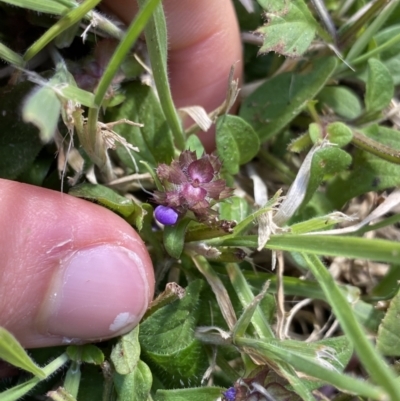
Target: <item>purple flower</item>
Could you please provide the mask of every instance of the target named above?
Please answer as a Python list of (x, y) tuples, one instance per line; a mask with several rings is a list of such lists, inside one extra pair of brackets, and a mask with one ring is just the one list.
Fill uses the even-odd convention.
[(234, 387), (230, 387), (227, 391), (223, 392), (223, 396), (226, 401), (234, 401), (236, 397), (236, 389)]
[(177, 212), (173, 209), (169, 207), (160, 205), (158, 206), (157, 206), (154, 213), (155, 215), (156, 220), (165, 225), (174, 225), (177, 221), (179, 216)]
[(193, 212), (199, 220), (207, 222), (215, 221), (216, 217), (216, 212), (210, 208), (215, 203), (220, 201), (232, 195), (233, 188), (227, 188), (225, 180), (219, 178), (219, 174), (221, 167), (221, 163), (215, 154), (208, 155), (204, 155), (199, 159), (197, 159), (196, 153), (188, 150), (182, 152), (178, 160), (174, 160), (170, 165), (160, 164), (156, 170), (156, 173), (160, 180), (165, 192), (157, 191), (153, 194), (155, 203), (174, 209), (179, 215), (183, 215), (189, 210)]

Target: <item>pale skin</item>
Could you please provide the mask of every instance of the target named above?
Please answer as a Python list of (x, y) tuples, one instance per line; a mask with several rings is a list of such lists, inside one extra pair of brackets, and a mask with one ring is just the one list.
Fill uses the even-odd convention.
[[(152, 263), (144, 245), (133, 228), (115, 214), (97, 205), (53, 191), (0, 179), (0, 224), (2, 228), (0, 236), (0, 324), (12, 332), (25, 347), (38, 347), (51, 346), (71, 342), (84, 342), (113, 337), (129, 330), (137, 324), (153, 296), (154, 280)], [(164, 0), (164, 4), (169, 32), (169, 74), (174, 101), (177, 107), (200, 105), (210, 112), (224, 100), (230, 67), (236, 63), (236, 76), (240, 78), (242, 70), (240, 36), (234, 11), (230, 0)], [(104, 0), (105, 6), (127, 23), (134, 17), (137, 7), (133, 0)], [(213, 132), (199, 134), (208, 150), (212, 150), (215, 145)], [(108, 280), (115, 271), (122, 272), (119, 278)], [(126, 282), (126, 291), (121, 289)]]

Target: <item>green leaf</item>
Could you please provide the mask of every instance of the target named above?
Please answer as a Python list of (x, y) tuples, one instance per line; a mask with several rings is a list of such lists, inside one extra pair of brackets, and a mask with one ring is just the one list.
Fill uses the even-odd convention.
[(73, 361), (79, 363), (89, 363), (97, 365), (101, 365), (104, 361), (104, 355), (102, 351), (96, 346), (92, 344), (86, 344), (84, 345), (72, 345), (67, 347), (66, 352), (69, 358)]
[(198, 159), (202, 156), (204, 152), (205, 152), (204, 147), (199, 138), (197, 135), (192, 134), (187, 138), (186, 143), (185, 150), (188, 150), (195, 151)]
[(252, 125), (259, 137), (261, 142), (275, 135), (296, 117), (306, 106), (308, 101), (312, 100), (325, 84), (335, 70), (337, 63), (336, 58), (332, 57), (324, 57), (317, 60), (302, 71), (294, 72), (285, 72), (270, 79), (262, 85), (248, 97), (246, 98), (241, 107), (239, 115)]
[(126, 198), (116, 193), (116, 192), (109, 188), (99, 184), (94, 184), (84, 183), (70, 189), (69, 194), (77, 197), (86, 199), (100, 204), (117, 213), (130, 223), (135, 225), (140, 230), (142, 229), (144, 217), (148, 212), (140, 206), (133, 202), (133, 200)]
[(360, 115), (362, 111), (362, 107), (361, 102), (359, 98), (353, 91), (346, 87), (342, 86), (330, 86), (322, 89), (316, 97), (319, 102), (323, 105), (325, 105), (332, 109), (338, 116), (348, 119), (355, 119)]
[(351, 156), (343, 150), (337, 147), (329, 146), (330, 147), (325, 147), (317, 151), (314, 155), (312, 159), (310, 173), (310, 177), (305, 197), (302, 203), (302, 207), (307, 206), (311, 198), (322, 182), (325, 175), (329, 175), (338, 173), (348, 168), (352, 160)]
[[(377, 310), (373, 304), (370, 304), (360, 300), (359, 295), (353, 295), (354, 290), (346, 286), (340, 286), (342, 293), (344, 293), (347, 299), (352, 299), (351, 305), (355, 315), (362, 325), (372, 332), (377, 332), (380, 323), (384, 315), (383, 311)], [(306, 297), (316, 299), (327, 300), (319, 285), (315, 281), (305, 280), (287, 276), (283, 276), (283, 284), (286, 296), (291, 296)], [(269, 280), (270, 284), (269, 288), (269, 292), (276, 293), (277, 289), (277, 279), (275, 274), (270, 274), (257, 271), (256, 273), (248, 271), (244, 271), (245, 278), (252, 287), (257, 289), (261, 289), (261, 284)], [(298, 254), (292, 253), (292, 257), (298, 260), (297, 255)]]
[(316, 378), (352, 393), (368, 396), (378, 399), (384, 395), (384, 391), (379, 388), (365, 382), (339, 372), (336, 369), (326, 366), (326, 361), (316, 356), (314, 358), (299, 352), (292, 352), (285, 348), (281, 342), (276, 340), (259, 340), (241, 337), (234, 340), (236, 345), (251, 350), (252, 355), (257, 355), (258, 358), (263, 359), (267, 363), (273, 360), (284, 361), (298, 371), (304, 372), (307, 376)]
[(144, 124), (144, 127), (137, 127), (125, 124), (116, 125), (114, 130), (121, 135), (130, 143), (139, 148), (139, 153), (133, 153), (129, 154), (125, 148), (121, 147), (116, 148), (118, 155), (125, 164), (135, 170), (136, 168), (132, 161), (131, 156), (135, 159), (140, 171), (145, 171), (138, 161), (144, 160), (154, 168), (159, 163), (165, 163), (169, 164), (172, 160), (174, 155), (174, 149), (171, 132), (166, 121), (158, 100), (151, 88), (136, 82), (128, 84), (125, 88), (126, 99), (122, 105), (115, 110), (111, 110), (107, 116), (107, 121), (117, 121), (128, 116), (130, 120)]
[(67, 103), (68, 101), (72, 101), (80, 104), (87, 107), (94, 107), (94, 95), (87, 91), (81, 89), (77, 87), (75, 81), (68, 83), (64, 82), (59, 88), (57, 87), (57, 91), (62, 97), (62, 103)]
[(66, 13), (69, 9), (78, 5), (75, 1), (65, 1), (61, 2), (57, 1), (39, 0), (2, 0), (2, 2), (34, 11), (58, 15)]
[[(75, 401), (78, 394), (81, 378), (81, 363), (72, 361), (66, 373), (64, 380), (63, 386), (64, 388), (60, 391), (56, 391), (52, 396), (50, 395), (53, 400), (58, 401)], [(59, 392), (61, 394), (56, 394)], [(65, 399), (63, 398), (65, 394)]]
[[(173, 101), (168, 79), (167, 64), (167, 58), (168, 42), (166, 20), (163, 7), (159, 2), (148, 22), (144, 30), (147, 44), (148, 53), (152, 67), (153, 77), (159, 98), (161, 106), (169, 126), (173, 134), (176, 146), (181, 150), (185, 146), (182, 125)], [(141, 9), (147, 4), (147, 0), (137, 0)]]
[(139, 360), (133, 371), (126, 375), (122, 375), (116, 372), (113, 377), (115, 388), (118, 395), (118, 401), (151, 401), (150, 392), (153, 379), (151, 371), (147, 365), (143, 361)]
[(45, 372), (38, 366), (34, 362), (29, 356), (12, 334), (4, 328), (0, 327), (0, 359), (4, 360), (12, 365), (32, 373), (39, 378), (45, 378), (46, 376)]
[[(39, 383), (40, 383), (42, 379), (35, 377), (26, 382), (17, 385), (7, 390), (0, 393), (0, 397), (1, 401), (14, 401), (18, 400), (27, 393)], [(53, 374), (58, 370), (69, 360), (68, 356), (64, 353), (55, 359), (47, 365), (42, 369), (46, 378)], [(0, 355), (1, 359), (3, 357)]]
[(399, 285), (400, 275), (400, 270), (399, 265), (392, 265), (389, 270), (385, 275), (372, 290), (369, 295), (368, 300), (391, 300), (397, 293), (400, 287)]
[(188, 218), (183, 218), (178, 221), (178, 223), (172, 226), (165, 226), (164, 228), (163, 239), (165, 248), (169, 255), (177, 259), (179, 259), (184, 247), (185, 235), (188, 224), (192, 221)]
[(275, 340), (276, 345), (283, 347), (289, 352), (315, 359), (320, 362), (325, 361), (333, 366), (338, 371), (343, 371), (350, 359), (353, 353), (353, 347), (347, 336), (340, 336), (338, 337), (330, 338), (319, 341), (305, 343), (300, 341), (292, 340), (280, 340), (282, 341)]
[[(275, 300), (265, 294), (265, 288), (262, 289), (262, 297), (267, 300), (261, 307), (257, 304), (261, 303), (261, 299), (258, 299), (258, 303), (250, 287), (238, 265), (234, 263), (228, 263), (226, 268), (229, 278), (234, 289), (244, 310), (244, 311), (238, 320), (233, 331), (243, 330), (244, 322), (251, 322), (253, 325), (255, 330), (260, 338), (273, 338), (274, 336), (266, 311), (274, 311), (275, 307)], [(258, 298), (262, 298), (259, 295)]]
[(5, 391), (0, 393), (1, 400), (4, 401), (15, 401), (19, 400), (25, 395), (41, 381), (39, 379), (35, 377), (23, 383), (17, 385)]
[(376, 43), (378, 47), (384, 45), (387, 47), (379, 55), (379, 59), (382, 61), (389, 71), (393, 79), (395, 85), (400, 84), (400, 67), (399, 69), (400, 61), (400, 26), (398, 23), (397, 25), (393, 25), (381, 30), (375, 37)]
[(67, 104), (70, 100), (86, 105), (91, 105), (93, 97), (91, 93), (85, 91), (78, 88), (73, 77), (63, 62), (58, 62), (56, 69), (56, 73), (46, 82), (44, 79), (40, 87), (33, 90), (31, 94), (25, 99), (22, 111), (24, 121), (33, 123), (39, 128), (41, 140), (45, 143), (49, 142), (53, 137), (56, 130), (61, 111), (65, 121), (71, 117), (66, 115), (66, 110), (71, 108)]
[(152, 314), (141, 324), (139, 337), (143, 355), (151, 366), (153, 372), (160, 372), (159, 378), (167, 385), (179, 387), (197, 383), (200, 384), (201, 378), (208, 365), (207, 357), (200, 343), (194, 336), (194, 331), (199, 314), (198, 304), (203, 281), (197, 280), (190, 283), (183, 298), (165, 306)]
[(75, 38), (75, 36), (78, 36), (78, 32), (80, 27), (80, 21), (78, 21), (78, 22), (68, 28), (57, 36), (54, 41), (55, 46), (60, 49), (70, 47), (72, 43)]
[(314, 122), (309, 125), (309, 132), (301, 135), (293, 140), (288, 146), (288, 151), (290, 152), (299, 153), (305, 150), (310, 148), (318, 139), (321, 139), (323, 133), (320, 126)]
[(240, 117), (229, 115), (219, 116), (216, 125), (216, 144), (219, 156), (220, 156), (223, 162), (223, 167), (231, 174), (236, 174), (239, 170), (239, 166), (251, 160), (258, 152), (260, 146), (258, 136), (250, 125)]
[(394, 94), (394, 89), (393, 78), (385, 65), (377, 59), (371, 58), (368, 62), (368, 76), (366, 86), (365, 102), (367, 111), (371, 112), (383, 110), (384, 108), (388, 106)]
[(330, 142), (335, 144), (340, 147), (343, 147), (350, 143), (353, 137), (352, 130), (348, 126), (341, 122), (334, 122), (329, 124), (326, 128), (328, 134), (328, 138)]
[(0, 58), (13, 65), (22, 67), (24, 65), (24, 61), (22, 57), (17, 53), (13, 51), (2, 43), (0, 43)]
[(24, 55), (24, 60), (27, 61), (31, 59), (60, 34), (70, 27), (77, 23), (90, 11), (101, 1), (99, 0), (87, 0), (83, 3), (78, 4), (78, 6), (72, 8), (49, 28), (45, 33), (28, 48)]
[(7, 86), (0, 89), (0, 107), (2, 111), (0, 118), (2, 133), (0, 136), (0, 177), (10, 179), (14, 179), (31, 166), (43, 145), (39, 137), (37, 128), (32, 125), (23, 122), (20, 115), (20, 106), (23, 98), (32, 88), (31, 82), (24, 82), (14, 86)]
[(268, 23), (256, 31), (264, 35), (264, 42), (260, 50), (261, 54), (271, 51), (290, 57), (299, 57), (307, 50), (314, 38), (317, 26), (316, 22), (307, 6), (303, 0), (292, 0), (286, 3), (283, 8), (276, 13), (266, 8)]
[(201, 387), (197, 388), (191, 388), (171, 390), (157, 390), (154, 401), (212, 401), (219, 399), (225, 389), (217, 387)]
[(129, 374), (134, 371), (139, 361), (140, 355), (140, 346), (138, 337), (139, 333), (139, 325), (130, 332), (122, 336), (119, 340), (116, 345), (113, 349), (111, 355), (111, 359), (114, 365), (116, 372), (121, 375), (125, 375)]
[[(327, 195), (329, 199), (337, 209), (340, 209), (346, 202), (352, 198), (371, 191), (380, 191), (400, 185), (400, 166), (389, 162), (368, 152), (358, 149), (354, 153), (352, 167), (350, 173), (338, 175), (328, 186), (327, 191)], [(399, 131), (380, 126), (373, 126), (363, 132), (366, 136), (394, 149), (395, 150), (400, 150), (399, 139)]]
[(240, 197), (234, 196), (220, 203), (219, 210), (220, 215), (218, 216), (222, 220), (231, 220), (235, 221), (239, 223), (247, 217), (251, 213), (251, 209), (249, 204), (245, 199)]
[(54, 90), (48, 87), (37, 87), (25, 100), (22, 112), (24, 121), (34, 124), (39, 130), (41, 140), (45, 143), (49, 142), (55, 134), (61, 110), (61, 103), (57, 95)]
[[(370, 341), (358, 321), (355, 319), (348, 301), (340, 290), (338, 286), (326, 267), (317, 256), (313, 255), (301, 254), (307, 263), (310, 270), (322, 288), (331, 307), (335, 315), (338, 320), (345, 335), (353, 345), (361, 362), (373, 381), (383, 387), (387, 393), (392, 399), (396, 399), (400, 391), (400, 383), (396, 381), (394, 372), (386, 363)], [(356, 393), (361, 395), (361, 388)]]
[(390, 303), (389, 307), (383, 320), (379, 327), (377, 339), (377, 348), (380, 353), (386, 356), (392, 356), (396, 357), (400, 356), (400, 323), (399, 319), (400, 311), (400, 289)]
[[(324, 133), (321, 125), (317, 123), (311, 123), (309, 126), (309, 136), (311, 139), (312, 143), (316, 144), (318, 142), (322, 140), (324, 136)], [(291, 151), (299, 151), (299, 147), (300, 148), (296, 142), (298, 142), (301, 137), (296, 139), (294, 143), (292, 142), (290, 146), (291, 147)]]
[[(274, 250), (280, 250), (294, 252), (306, 252), (312, 254), (328, 256), (342, 256), (352, 258), (369, 259), (391, 263), (398, 263), (398, 255), (400, 255), (400, 243), (395, 241), (390, 241), (378, 239), (357, 238), (357, 237), (309, 235), (297, 235), (286, 234), (282, 235), (272, 235), (265, 247)], [(243, 235), (239, 237), (231, 236), (203, 241), (208, 245), (213, 246), (230, 246), (256, 248), (258, 237), (255, 235)]]
[(397, 41), (390, 46), (385, 49), (380, 55), (382, 60), (386, 60), (392, 57), (399, 55), (400, 49), (400, 40), (398, 36), (400, 33), (400, 24), (395, 24), (397, 25), (392, 25), (385, 28), (378, 32), (374, 39), (378, 47), (386, 43), (397, 36)]

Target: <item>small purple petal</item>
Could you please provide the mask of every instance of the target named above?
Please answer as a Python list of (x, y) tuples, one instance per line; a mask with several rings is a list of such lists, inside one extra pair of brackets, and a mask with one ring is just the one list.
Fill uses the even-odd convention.
[(158, 221), (162, 224), (167, 225), (174, 225), (177, 221), (179, 216), (177, 212), (173, 209), (169, 207), (160, 205), (158, 206), (157, 206), (154, 213), (157, 220)]
[(220, 195), (226, 188), (226, 184), (225, 180), (221, 179), (217, 179), (219, 180), (212, 181), (208, 183), (204, 183), (200, 186), (207, 191), (207, 196), (211, 198), (216, 200), (221, 199)]
[(230, 387), (227, 391), (223, 392), (223, 395), (226, 400), (227, 401), (234, 401), (236, 397), (236, 389), (234, 387)]
[(205, 199), (207, 192), (206, 190), (200, 187), (195, 188), (195, 187), (190, 184), (184, 184), (180, 192), (181, 197), (189, 206), (194, 205), (201, 201)]
[(188, 173), (190, 177), (193, 181), (197, 181), (200, 183), (208, 183), (213, 179), (214, 175), (214, 171), (213, 167), (206, 156), (202, 158), (191, 163), (188, 167)]

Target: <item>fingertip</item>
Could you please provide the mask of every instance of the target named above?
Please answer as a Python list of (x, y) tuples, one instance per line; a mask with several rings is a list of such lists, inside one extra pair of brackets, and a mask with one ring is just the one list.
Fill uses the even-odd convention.
[[(72, 342), (79, 343), (109, 338), (127, 331), (139, 322), (152, 299), (154, 290), (154, 276), (152, 263), (146, 248), (139, 236), (126, 222), (107, 209), (68, 195), (23, 184), (0, 180), (0, 197), (1, 201), (0, 220), (1, 227), (8, 227), (8, 232), (1, 235), (0, 254), (2, 265), (0, 272), (0, 286), (2, 293), (0, 300), (0, 324), (11, 331), (25, 347), (43, 347)], [(12, 208), (12, 214), (7, 210)]]

